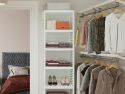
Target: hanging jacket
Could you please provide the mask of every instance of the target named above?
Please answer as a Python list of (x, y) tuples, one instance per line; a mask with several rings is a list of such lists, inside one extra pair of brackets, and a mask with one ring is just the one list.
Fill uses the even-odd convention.
[(99, 73), (97, 84), (96, 89), (96, 90), (95, 94), (125, 94), (125, 72), (123, 72), (123, 71), (119, 69), (118, 71), (117, 69), (117, 73), (115, 78), (113, 77), (111, 71), (110, 73), (109, 69), (105, 69), (103, 70)]
[(89, 94), (95, 94), (96, 85), (97, 85), (98, 76), (99, 72), (105, 68), (105, 66), (100, 66), (92, 70), (90, 82), (89, 90)]

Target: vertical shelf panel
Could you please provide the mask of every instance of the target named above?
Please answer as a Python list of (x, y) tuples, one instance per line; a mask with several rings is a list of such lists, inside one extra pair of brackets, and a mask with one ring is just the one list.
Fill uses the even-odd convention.
[[(44, 84), (45, 94), (49, 91), (53, 90), (54, 91), (68, 91), (69, 93), (70, 94), (74, 94), (74, 62), (74, 51), (75, 53), (74, 44), (74, 30), (75, 24), (74, 20), (75, 14), (74, 16), (74, 11), (70, 10), (48, 10), (44, 11), (44, 75), (45, 79)], [(68, 30), (51, 30), (47, 29), (47, 21), (49, 20), (64, 21), (68, 21), (70, 24), (70, 29)], [(53, 76), (54, 74), (57, 77), (58, 81), (59, 84), (61, 79), (61, 78), (64, 74), (65, 75), (70, 78), (71, 82), (72, 83), (68, 86), (62, 86), (61, 84), (56, 86), (50, 86), (48, 85), (49, 75)], [(46, 66), (46, 60), (66, 60), (70, 61), (72, 66), (64, 67), (58, 67), (56, 66), (52, 67)], [(72, 46), (71, 48), (50, 48), (46, 47), (46, 43), (48, 42), (69, 42), (73, 45)]]

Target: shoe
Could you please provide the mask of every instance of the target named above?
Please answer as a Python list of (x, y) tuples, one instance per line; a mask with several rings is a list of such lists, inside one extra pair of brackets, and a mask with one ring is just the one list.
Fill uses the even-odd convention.
[(70, 79), (67, 75), (65, 78), (65, 85), (69, 86), (70, 84)]
[(48, 85), (52, 85), (53, 84), (52, 81), (52, 77), (53, 76), (49, 75), (48, 80)]
[(61, 79), (61, 85), (65, 85), (65, 76), (62, 76)]
[(52, 83), (53, 85), (57, 85), (57, 79), (55, 75), (53, 77), (53, 82)]

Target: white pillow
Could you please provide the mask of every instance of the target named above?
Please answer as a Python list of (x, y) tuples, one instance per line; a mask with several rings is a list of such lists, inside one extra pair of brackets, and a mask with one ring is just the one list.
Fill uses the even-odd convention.
[(13, 76), (20, 75), (29, 75), (29, 71), (28, 67), (21, 67), (12, 65), (8, 65), (8, 67), (10, 74), (9, 73), (8, 78)]

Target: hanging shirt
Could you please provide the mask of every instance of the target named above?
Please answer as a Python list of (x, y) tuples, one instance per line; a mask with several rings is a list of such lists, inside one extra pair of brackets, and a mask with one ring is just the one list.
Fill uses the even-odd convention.
[(78, 47), (80, 46), (80, 36), (81, 32), (79, 28), (77, 28), (76, 32), (75, 36), (76, 34), (75, 39), (75, 46)]
[(92, 42), (92, 38), (93, 38), (92, 34), (91, 25), (93, 21), (94, 20), (90, 20), (88, 23), (88, 36), (87, 49), (88, 53), (93, 53)]
[(83, 94), (80, 89), (81, 83), (81, 79), (83, 79), (83, 74), (82, 76), (81, 72), (85, 67), (86, 65), (84, 63), (80, 65), (77, 70), (77, 94)]
[(82, 28), (81, 41), (81, 45), (86, 49), (88, 38), (88, 21), (87, 20), (83, 22)]
[(113, 53), (117, 53), (115, 52), (119, 53), (123, 53), (124, 52), (125, 54), (125, 42), (124, 44), (125, 40), (125, 13), (119, 16), (119, 15), (112, 13), (106, 17), (105, 26), (105, 51), (107, 51)]

